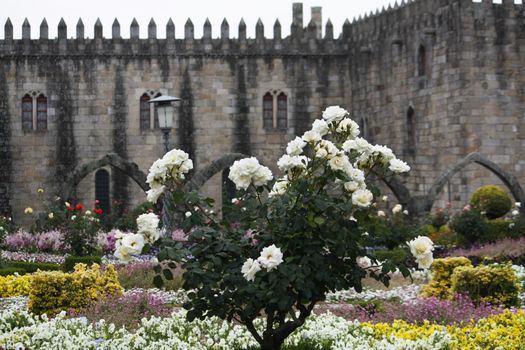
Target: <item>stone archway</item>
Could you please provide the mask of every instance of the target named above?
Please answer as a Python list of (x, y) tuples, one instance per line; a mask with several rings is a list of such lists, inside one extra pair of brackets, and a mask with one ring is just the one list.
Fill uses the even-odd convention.
[[(437, 179), (429, 190), (426, 196), (425, 210), (430, 211), (432, 206), (440, 192), (441, 192), (448, 181), (457, 173), (463, 169), (468, 165), (472, 163), (476, 163), (484, 167), (495, 174), (509, 189), (516, 202), (525, 202), (525, 193), (523, 189), (515, 176), (501, 168), (500, 166), (476, 152), (469, 154), (455, 165), (450, 168), (446, 171)], [(525, 210), (522, 206), (521, 211)]]
[(77, 167), (64, 182), (60, 187), (60, 193), (62, 198), (70, 198), (79, 182), (92, 172), (102, 167), (110, 165), (120, 170), (131, 178), (146, 192), (149, 188), (146, 182), (146, 174), (141, 171), (136, 163), (127, 160), (115, 153), (109, 153), (100, 159), (92, 161), (86, 164)]
[(188, 191), (197, 190), (207, 182), (211, 177), (229, 167), (237, 160), (250, 157), (246, 155), (241, 153), (228, 153), (194, 174), (185, 186)]

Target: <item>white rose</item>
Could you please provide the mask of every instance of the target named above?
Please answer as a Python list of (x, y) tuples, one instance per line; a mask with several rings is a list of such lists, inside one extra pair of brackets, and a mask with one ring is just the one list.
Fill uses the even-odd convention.
[(395, 214), (396, 214), (402, 211), (402, 205), (398, 204), (396, 204), (392, 209), (392, 213)]
[(297, 137), (296, 138), (288, 143), (286, 150), (287, 154), (291, 155), (292, 156), (296, 156), (300, 155), (303, 151), (303, 149), (306, 145), (306, 142), (302, 139), (303, 138)]
[(428, 237), (424, 236), (419, 236), (414, 239), (408, 242), (407, 243), (413, 256), (417, 258), (419, 256), (433, 251), (434, 249), (433, 243)]
[(185, 212), (185, 217), (188, 218), (192, 216), (192, 213), (190, 211), (186, 211), (188, 212)]
[(262, 269), (258, 261), (250, 258), (246, 260), (241, 269), (244, 278), (248, 281), (253, 281), (255, 278), (255, 274)]
[(361, 183), (365, 181), (365, 175), (363, 171), (359, 169), (351, 167), (350, 167), (346, 169), (346, 171), (347, 175), (352, 179), (350, 180)]
[(339, 133), (349, 133), (349, 137), (354, 138), (358, 136), (360, 132), (358, 124), (352, 120), (348, 118), (343, 118), (340, 122), (335, 130)]
[(346, 190), (349, 192), (353, 192), (360, 188), (362, 188), (362, 184), (358, 182), (354, 181), (348, 181), (350, 182), (345, 182), (344, 185), (345, 190)]
[(154, 213), (145, 213), (147, 214), (142, 214), (137, 217), (136, 221), (139, 233), (142, 230), (151, 231), (156, 230), (158, 227), (160, 220), (158, 216)]
[(235, 184), (237, 189), (242, 189), (246, 190), (252, 182), (256, 186), (261, 186), (265, 184), (273, 178), (272, 174), (269, 168), (262, 166), (255, 157), (251, 157), (235, 161), (233, 165), (230, 167), (229, 178)]
[(269, 197), (272, 197), (276, 195), (281, 195), (285, 193), (288, 185), (289, 183), (287, 178), (282, 179), (275, 182), (269, 194)]
[(326, 108), (322, 115), (323, 119), (328, 123), (336, 122), (342, 120), (348, 113), (346, 110), (338, 106), (331, 106), (327, 108)]
[(402, 173), (410, 171), (410, 166), (405, 162), (396, 158), (389, 160), (389, 168), (392, 172), (397, 173)]
[(389, 196), (386, 195), (382, 196), (382, 201), (386, 201), (384, 202), (388, 201), (388, 197)]
[(379, 210), (377, 213), (377, 216), (380, 217), (385, 217), (386, 215), (384, 211)]
[(339, 154), (340, 153), (337, 147), (330, 141), (326, 140), (322, 140), (321, 142), (317, 144), (315, 148), (316, 156), (316, 157), (321, 158), (331, 158)]
[(371, 154), (373, 150), (373, 146), (366, 140), (363, 138), (358, 137), (354, 140), (348, 140), (343, 143), (342, 147), (344, 151), (349, 152), (352, 150), (355, 150), (361, 153), (363, 153), (367, 155)]
[(164, 192), (165, 188), (165, 186), (164, 185), (160, 186), (156, 185), (157, 186), (153, 186), (146, 192), (147, 196), (147, 200), (152, 203), (156, 203), (161, 194)]
[(372, 152), (376, 155), (380, 157), (383, 164), (385, 164), (391, 160), (395, 158), (395, 156), (393, 152), (389, 147), (381, 145), (375, 145), (373, 146), (372, 147)]
[(433, 257), (432, 252), (428, 252), (430, 253), (422, 254), (416, 257), (416, 262), (418, 263), (418, 267), (422, 269), (429, 269), (431, 266), (433, 261)]
[(139, 254), (141, 253), (145, 243), (144, 238), (141, 234), (136, 234), (131, 233), (124, 235), (124, 236), (121, 240), (121, 247), (125, 248), (129, 254)]
[(329, 126), (328, 126), (327, 122), (321, 119), (316, 119), (313, 123), (311, 132), (312, 131), (313, 131), (319, 134), (321, 137), (327, 134), (329, 130)]
[(313, 130), (309, 130), (304, 133), (302, 137), (303, 140), (308, 143), (315, 143), (321, 140), (322, 138), (322, 136), (317, 132)]
[(373, 199), (373, 195), (369, 190), (365, 189), (359, 189), (352, 194), (352, 203), (360, 207), (369, 207)]
[(131, 259), (131, 255), (127, 247), (125, 247), (121, 245), (118, 245), (114, 253), (114, 256), (118, 259), (123, 262), (129, 262)]
[(403, 210), (403, 214), (406, 215), (408, 215), (409, 214), (408, 210)]
[(307, 157), (303, 156), (291, 156), (287, 154), (286, 154), (281, 157), (277, 163), (277, 165), (281, 171), (287, 171), (294, 168), (306, 168), (308, 160)]
[(263, 248), (263, 249), (258, 260), (261, 265), (269, 271), (275, 268), (283, 262), (283, 255), (280, 249), (273, 244), (271, 246)]
[(515, 209), (514, 210), (513, 209), (511, 213), (514, 217), (515, 216), (519, 215), (519, 210)]
[(515, 202), (515, 206), (518, 208), (522, 207), (521, 206), (521, 202)]
[(328, 163), (331, 169), (335, 171), (341, 170), (341, 171), (352, 167), (350, 162), (347, 156), (342, 152), (340, 152), (340, 153), (329, 159)]

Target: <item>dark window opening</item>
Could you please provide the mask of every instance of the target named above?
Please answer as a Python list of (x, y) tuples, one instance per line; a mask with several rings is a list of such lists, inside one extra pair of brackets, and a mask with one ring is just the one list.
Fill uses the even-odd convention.
[(263, 127), (266, 129), (272, 129), (273, 127), (273, 97), (268, 91), (263, 97)]
[[(225, 169), (222, 173), (222, 198), (223, 208), (228, 208), (232, 203), (232, 199), (235, 198), (236, 194), (236, 188), (234, 183), (228, 178), (229, 174), (229, 169)], [(227, 212), (223, 213), (227, 216)]]
[(407, 113), (406, 121), (407, 133), (407, 150), (412, 154), (414, 153), (416, 145), (416, 127), (415, 112), (413, 108), (409, 106)]
[(47, 98), (42, 94), (38, 96), (37, 101), (37, 130), (46, 130), (47, 128)]
[(425, 76), (426, 72), (426, 50), (424, 46), (422, 45), (421, 44), (418, 50), (418, 76)]
[[(140, 98), (140, 129), (150, 129), (151, 124), (150, 119), (150, 104), (147, 102), (151, 99), (150, 98), (147, 94), (143, 94)], [(158, 117), (157, 120), (158, 122)]]
[(27, 94), (22, 98), (22, 130), (32, 130), (33, 128), (33, 100), (31, 96)]
[(95, 199), (99, 201), (98, 207), (103, 210), (103, 213), (110, 214), (110, 191), (109, 172), (104, 169), (99, 169), (95, 174)]
[(286, 129), (287, 127), (287, 96), (282, 92), (278, 95), (277, 100), (277, 128), (282, 129)]

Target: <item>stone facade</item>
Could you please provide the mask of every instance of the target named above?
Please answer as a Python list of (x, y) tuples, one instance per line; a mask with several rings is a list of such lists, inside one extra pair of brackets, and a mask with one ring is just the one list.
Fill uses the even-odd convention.
[[(164, 153), (161, 130), (140, 128), (141, 96), (159, 94), (183, 97), (170, 138), (172, 147), (181, 147), (193, 156), (198, 171), (225, 154), (236, 152), (253, 155), (272, 168), (290, 139), (303, 133), (327, 105), (340, 105), (349, 110), (368, 138), (374, 142), (388, 145), (412, 166), (411, 174), (390, 183), (400, 201), (416, 210), (427, 210), (450, 199), (459, 206), (477, 186), (487, 183), (513, 183), (516, 201), (522, 193), (519, 181), (525, 174), (525, 156), (521, 151), (525, 143), (525, 15), (524, 5), (507, 0), (499, 5), (486, 0), (476, 4), (468, 0), (415, 0), (344, 24), (340, 38), (334, 38), (332, 23), (327, 21), (323, 36), (321, 8), (312, 8), (312, 20), (304, 26), (302, 4), (294, 3), (291, 35), (282, 39), (279, 21), (274, 24), (272, 40), (264, 37), (263, 23), (257, 22), (255, 38), (246, 38), (246, 25), (240, 21), (237, 39), (231, 39), (229, 25), (225, 20), (216, 39), (209, 22), (205, 23), (202, 39), (194, 38), (193, 25), (189, 19), (185, 26), (183, 39), (175, 38), (173, 22), (167, 24), (167, 39), (156, 39), (156, 24), (152, 21), (148, 27), (148, 39), (139, 39), (137, 22), (131, 23), (131, 38), (121, 38), (118, 20), (113, 23), (111, 39), (105, 38), (102, 25), (97, 21), (94, 39), (85, 39), (82, 21), (76, 25), (76, 39), (68, 39), (68, 29), (62, 20), (58, 26), (58, 37), (49, 40), (47, 22), (41, 22), (39, 39), (30, 39), (29, 23), (25, 22), (21, 39), (14, 40), (11, 22), (5, 24), (4, 37), (0, 43), (0, 211), (12, 214), (16, 221), (22, 221), (25, 206), (40, 207), (35, 201), (37, 188), (44, 187), (49, 198), (64, 192), (70, 174), (113, 153), (146, 172), (151, 163)], [(110, 173), (112, 197), (130, 207), (146, 199), (143, 190), (127, 173), (110, 162), (102, 162)], [(43, 94), (47, 100), (47, 128), (30, 130), (23, 128), (23, 97), (28, 93)], [(276, 97), (284, 92), (286, 127), (263, 124), (265, 93)], [(95, 200), (95, 172), (91, 172), (78, 182), (70, 195), (90, 206)], [(222, 178), (220, 172), (205, 183), (204, 192), (221, 202)], [(434, 186), (444, 173), (472, 152), (480, 153), (446, 179), (447, 186)], [(498, 165), (502, 172), (496, 175), (484, 160)], [(428, 193), (438, 190), (429, 202)]]

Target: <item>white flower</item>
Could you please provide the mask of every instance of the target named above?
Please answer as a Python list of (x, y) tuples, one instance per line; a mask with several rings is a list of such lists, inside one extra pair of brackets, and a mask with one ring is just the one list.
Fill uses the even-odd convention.
[(115, 239), (119, 240), (124, 237), (125, 234), (121, 231), (117, 229), (113, 230)]
[(90, 210), (86, 210), (85, 213), (86, 216), (88, 216), (92, 215), (92, 212)]
[(381, 145), (376, 145), (372, 146), (372, 153), (377, 156), (380, 157), (382, 164), (386, 164), (387, 163), (391, 160), (395, 158), (395, 156), (393, 152), (389, 147)]
[(253, 182), (253, 186), (260, 186), (264, 185), (273, 178), (272, 174), (269, 168), (261, 165), (255, 157), (235, 161), (234, 164), (230, 167), (229, 178), (235, 184), (237, 189), (242, 189), (246, 190)]
[(76, 220), (77, 216), (75, 215), (74, 214), (71, 218), (72, 221)]
[(327, 108), (326, 108), (322, 115), (323, 119), (328, 123), (336, 122), (342, 120), (348, 113), (346, 110), (338, 106), (331, 106)]
[(363, 236), (369, 236), (369, 234), (366, 230), (362, 235)]
[(244, 278), (248, 281), (253, 281), (255, 278), (255, 274), (262, 269), (258, 261), (250, 258), (246, 260), (241, 269)]
[(285, 154), (278, 160), (277, 165), (281, 171), (287, 171), (294, 168), (306, 168), (308, 161), (308, 160), (306, 156), (291, 156), (287, 154)]
[(519, 215), (519, 210), (515, 209), (514, 210), (513, 209), (511, 213), (514, 217), (515, 216)]
[(322, 140), (321, 142), (317, 144), (315, 148), (316, 156), (316, 157), (321, 158), (327, 158), (329, 159), (339, 154), (340, 152), (336, 146), (330, 141), (326, 140)]
[(48, 218), (51, 219), (55, 218), (54, 217), (54, 213), (52, 212), (51, 212), (48, 214)]
[(292, 156), (296, 156), (300, 155), (303, 151), (303, 149), (306, 145), (306, 142), (302, 139), (303, 138), (297, 137), (296, 138), (288, 143), (286, 150), (287, 154), (291, 155)]
[(402, 211), (402, 205), (400, 204), (396, 204), (392, 209), (392, 213), (395, 214), (396, 214)]
[(344, 185), (345, 190), (346, 190), (349, 192), (353, 192), (357, 190), (358, 189), (363, 187), (361, 183), (354, 181), (348, 181), (350, 182), (345, 182)]
[(424, 236), (419, 236), (414, 239), (408, 242), (407, 243), (413, 256), (415, 257), (419, 267), (423, 269), (429, 268), (432, 263), (433, 259), (432, 252), (434, 250), (434, 246), (432, 241), (428, 237)]
[(263, 248), (263, 249), (258, 260), (261, 265), (269, 271), (275, 268), (283, 262), (283, 255), (280, 249), (273, 244), (271, 246)]
[(381, 197), (382, 201), (386, 201), (384, 202), (388, 201), (388, 197), (389, 196), (385, 195), (383, 197), (382, 195), (382, 199)]
[(321, 137), (327, 134), (329, 130), (329, 127), (326, 121), (321, 119), (316, 119), (313, 123), (311, 132), (312, 131), (320, 135)]
[(151, 189), (146, 192), (147, 196), (147, 199), (149, 202), (156, 203), (161, 194), (164, 192), (165, 188), (164, 184), (160, 186), (156, 185), (158, 186), (152, 186)]
[(409, 213), (409, 211), (405, 209), (404, 211), (403, 209), (403, 214), (406, 215), (410, 214)]
[(142, 231), (154, 231), (158, 229), (158, 227), (160, 220), (158, 216), (154, 213), (146, 213), (148, 214), (143, 214), (137, 217), (136, 221), (138, 229), (138, 234)]
[(185, 217), (188, 218), (193, 214), (189, 211), (188, 210), (185, 214)]
[(343, 118), (340, 122), (335, 130), (339, 133), (349, 133), (349, 137), (354, 138), (358, 136), (360, 132), (358, 124), (352, 120), (348, 118)]
[(309, 130), (304, 133), (302, 137), (303, 140), (308, 143), (315, 143), (321, 140), (322, 136), (317, 132), (313, 130)]
[(385, 217), (386, 215), (384, 211), (379, 210), (377, 213), (377, 216), (380, 217)]
[(421, 269), (429, 269), (431, 266), (433, 261), (433, 257), (432, 252), (428, 252), (430, 253), (422, 254), (416, 257), (416, 262), (418, 263), (418, 267)]
[(352, 194), (352, 203), (360, 207), (369, 207), (373, 199), (373, 195), (369, 190), (365, 189), (359, 189)]
[(125, 248), (129, 254), (139, 254), (141, 253), (145, 243), (144, 238), (141, 234), (139, 234), (127, 233), (121, 240), (121, 246)]
[(365, 175), (363, 171), (359, 169), (355, 168), (354, 168), (350, 166), (350, 167), (346, 169), (346, 170), (347, 175), (352, 179), (350, 180), (360, 183), (364, 183), (365, 179)]
[(410, 166), (405, 162), (396, 158), (389, 160), (389, 168), (392, 172), (397, 173), (401, 173), (410, 171)]
[(118, 259), (123, 262), (129, 262), (131, 259), (132, 258), (128, 248), (121, 245), (117, 245), (116, 249), (114, 253), (114, 256)]
[(279, 180), (275, 182), (269, 194), (269, 197), (272, 197), (276, 195), (281, 195), (285, 193), (289, 182), (288, 183), (288, 179), (286, 177), (283, 179)]
[(342, 148), (345, 152), (349, 152), (352, 150), (359, 151), (357, 152), (362, 153), (368, 156), (368, 155), (372, 153), (373, 149), (373, 147), (368, 141), (363, 138), (358, 137), (354, 140), (348, 140), (343, 143)]
[(521, 208), (521, 202), (515, 202), (515, 206), (518, 208)]
[(331, 169), (335, 171), (341, 170), (342, 171), (346, 169), (352, 168), (352, 166), (348, 158), (344, 153), (345, 152), (339, 152), (339, 153), (329, 159), (328, 163)]

